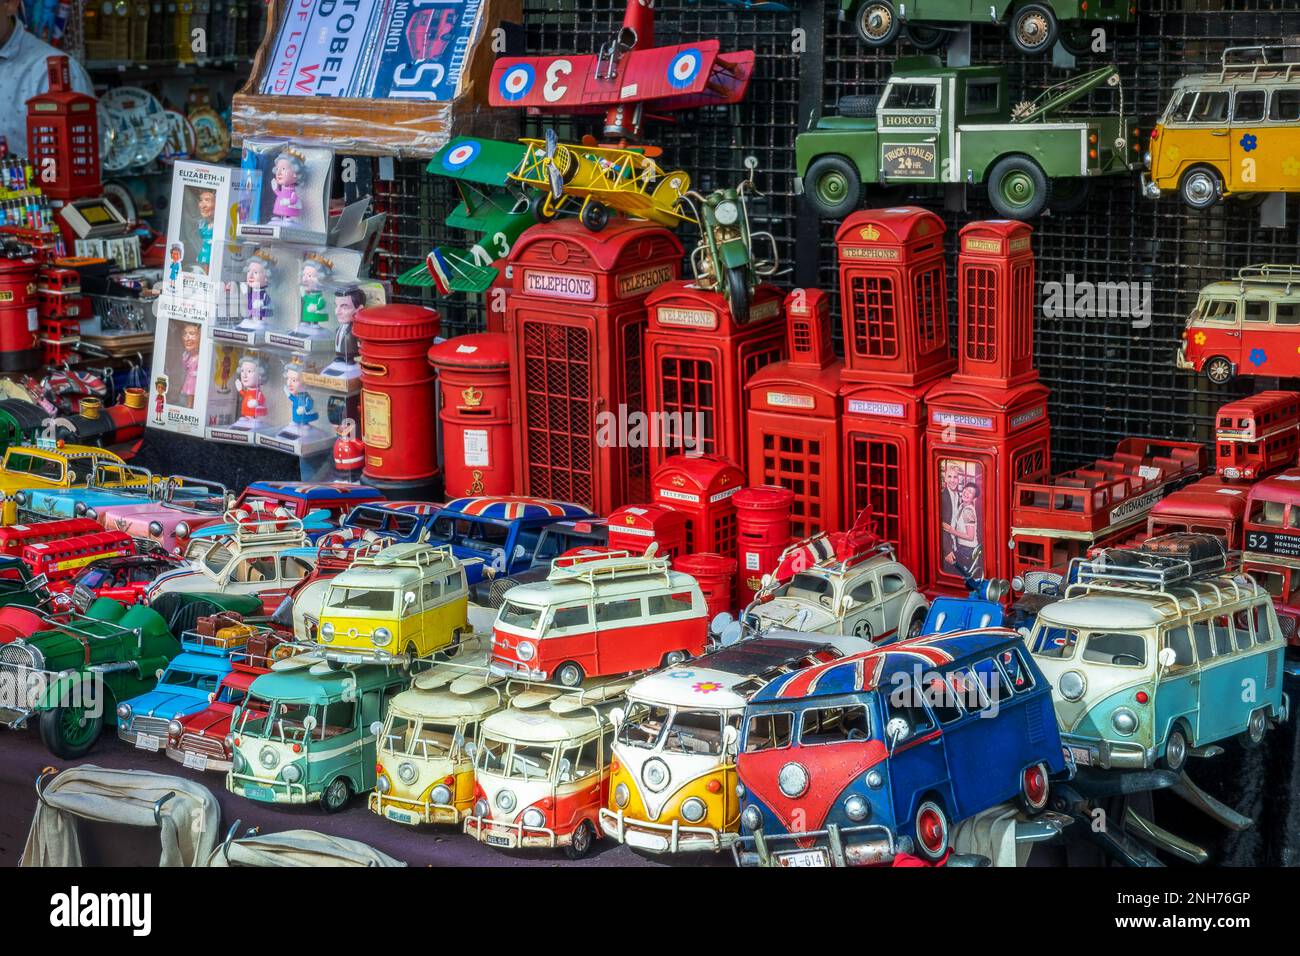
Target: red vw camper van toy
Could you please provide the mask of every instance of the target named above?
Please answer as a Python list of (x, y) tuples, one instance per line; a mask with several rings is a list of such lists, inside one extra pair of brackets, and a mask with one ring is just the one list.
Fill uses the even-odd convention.
[(698, 583), (688, 575), (670, 570), (668, 558), (652, 555), (635, 557), (624, 551), (612, 550), (599, 557), (557, 557), (546, 581), (519, 585), (507, 592), (493, 627), (491, 671), (502, 676), (554, 682), (571, 688), (580, 685), (585, 678), (618, 675), (681, 662), (703, 652), (708, 632), (708, 609)]

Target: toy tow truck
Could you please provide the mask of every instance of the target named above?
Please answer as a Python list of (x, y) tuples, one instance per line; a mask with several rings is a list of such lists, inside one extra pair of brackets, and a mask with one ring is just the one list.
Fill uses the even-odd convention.
[[(822, 218), (841, 219), (860, 205), (864, 185), (901, 186), (923, 183), (986, 185), (990, 203), (1005, 219), (1034, 219), (1048, 207), (1060, 214), (1082, 207), (1093, 178), (1126, 174), (1139, 165), (1135, 117), (1123, 115), (1123, 92), (1117, 69), (1109, 66), (1053, 85), (1032, 101), (1011, 105), (1006, 70), (996, 66), (945, 67), (933, 55), (899, 59), (881, 96), (841, 97), (838, 116), (824, 117), (796, 139), (796, 191), (805, 195), (813, 210)], [(1062, 110), (1104, 85), (1119, 93), (1119, 108), (1114, 115), (1062, 116)]]

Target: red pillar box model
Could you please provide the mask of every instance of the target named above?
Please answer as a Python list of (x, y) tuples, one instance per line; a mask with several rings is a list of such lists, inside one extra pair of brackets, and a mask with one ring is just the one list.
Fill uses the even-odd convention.
[(736, 604), (741, 609), (747, 606), (761, 586), (763, 575), (774, 571), (785, 548), (791, 540), (791, 508), (796, 496), (789, 489), (777, 486), (760, 486), (743, 489), (735, 497), (738, 525)]
[(652, 446), (652, 461), (656, 466), (669, 456), (686, 449), (719, 454), (736, 461), (745, 461), (744, 385), (758, 369), (785, 358), (785, 330), (781, 292), (771, 285), (759, 285), (754, 294), (747, 318), (733, 319), (725, 297), (716, 292), (699, 289), (682, 280), (661, 286), (646, 299), (649, 321), (646, 337), (648, 411), (659, 426), (663, 440)]
[(746, 385), (750, 410), (747, 473), (751, 485), (781, 485), (793, 491), (792, 533), (800, 538), (841, 529), (843, 525), (839, 447), (839, 393), (842, 364), (832, 351), (829, 296), (819, 290), (799, 290), (790, 293), (786, 301), (789, 359), (766, 367), (754, 375)]
[(744, 472), (732, 461), (721, 456), (704, 454), (700, 455), (679, 455), (668, 458), (654, 473), (652, 481), (652, 500), (684, 514), (687, 518), (685, 552), (690, 553), (715, 552), (724, 555), (735, 555), (737, 542), (735, 495), (745, 486)]
[(444, 493), (447, 499), (470, 496), (507, 496), (513, 493), (515, 480), (510, 409), (510, 341), (504, 334), (485, 332), (448, 339), (432, 346), (427, 353), (428, 362), (437, 370), (441, 402), (439, 417), (442, 427)]
[(954, 381), (977, 385), (1013, 386), (1038, 378), (1033, 366), (1033, 310), (1035, 266), (1030, 237), (1033, 230), (1026, 223), (1008, 220), (971, 222), (959, 232), (958, 288), (959, 310), (959, 368), (953, 377)]
[(702, 553), (681, 555), (673, 561), (673, 568), (691, 576), (697, 581), (703, 594), (711, 620), (721, 613), (731, 611), (733, 607), (734, 580), (737, 564), (735, 559), (718, 554), (706, 552)]
[(687, 520), (684, 514), (665, 507), (653, 505), (624, 505), (611, 512), (607, 518), (608, 546), (638, 556), (643, 554), (652, 543), (657, 545), (657, 554), (676, 558), (685, 552), (686, 544), (686, 530)]
[(506, 329), (513, 342), (513, 410), (518, 491), (526, 495), (580, 503), (603, 515), (625, 503), (648, 499), (649, 461), (644, 395), (644, 338), (647, 296), (661, 284), (678, 278), (683, 251), (679, 240), (665, 228), (647, 223), (621, 220), (594, 234), (572, 218), (529, 227), (515, 244), (510, 259), (512, 285), (506, 308)]
[(836, 236), (839, 269), (846, 379), (917, 386), (951, 372), (954, 366), (948, 347), (946, 268), (944, 248), (945, 224), (936, 214), (918, 207), (859, 210), (844, 220)]
[(359, 345), (362, 388), (361, 397), (362, 436), (366, 451), (363, 473), (366, 484), (410, 498), (433, 497), (430, 489), (438, 475), (436, 432), (436, 386), (427, 354), (440, 326), (440, 316), (435, 310), (413, 305), (390, 304), (359, 310), (352, 326)]
[(20, 371), (34, 368), (40, 363), (36, 350), (36, 336), (38, 322), (36, 278), (39, 264), (32, 258), (0, 258), (0, 372)]

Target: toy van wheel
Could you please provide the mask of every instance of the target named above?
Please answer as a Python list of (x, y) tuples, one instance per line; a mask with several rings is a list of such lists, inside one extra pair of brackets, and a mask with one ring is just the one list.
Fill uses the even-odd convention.
[(806, 198), (813, 209), (821, 218), (842, 219), (858, 207), (862, 199), (862, 185), (860, 177), (854, 164), (843, 156), (829, 155), (817, 158), (810, 166), (804, 178)]
[(921, 857), (932, 862), (936, 862), (944, 857), (949, 848), (950, 830), (947, 816), (943, 809), (935, 800), (925, 800), (917, 808), (914, 824), (916, 850)]
[(595, 829), (589, 820), (583, 820), (572, 835), (570, 843), (563, 848), (565, 856), (569, 859), (574, 860), (581, 859), (589, 854), (595, 842)]
[(892, 0), (865, 0), (858, 9), (854, 21), (857, 32), (863, 43), (870, 47), (877, 48), (892, 44), (897, 38), (901, 29), (901, 22), (898, 17)]
[(908, 639), (920, 637), (926, 616), (926, 612), (922, 609), (914, 613), (908, 625), (906, 636)]
[(42, 742), (51, 753), (63, 759), (76, 759), (85, 755), (94, 745), (101, 733), (103, 724), (103, 713), (92, 716), (83, 709), (74, 707), (56, 707), (43, 712), (40, 719), (39, 729)]
[(1161, 762), (1165, 769), (1176, 772), (1181, 771), (1185, 765), (1189, 748), (1189, 742), (1185, 731), (1182, 725), (1177, 725), (1170, 732), (1166, 742), (1165, 753)]
[(1268, 728), (1268, 715), (1263, 707), (1253, 712), (1249, 719), (1246, 730), (1242, 733), (1241, 738), (1244, 745), (1249, 748), (1259, 747), (1262, 743)]
[(1035, 816), (1042, 812), (1048, 805), (1050, 798), (1050, 784), (1048, 767), (1041, 762), (1027, 768), (1022, 772), (1021, 783), (1021, 792), (1018, 798), (1019, 805), (1028, 816)]
[(321, 808), (325, 813), (332, 814), (342, 811), (346, 806), (352, 796), (351, 785), (346, 777), (339, 776), (328, 785), (322, 795), (320, 801)]
[(1222, 196), (1223, 183), (1221, 177), (1213, 168), (1206, 166), (1196, 166), (1186, 172), (1179, 183), (1179, 194), (1185, 204), (1194, 210), (1206, 210), (1217, 204)]
[(683, 650), (676, 650), (665, 654), (663, 661), (663, 666), (675, 666), (685, 661), (689, 655)]
[(564, 687), (575, 688), (582, 684), (585, 674), (581, 666), (573, 662), (565, 662), (555, 670), (555, 680)]
[(1034, 56), (1047, 53), (1056, 42), (1059, 32), (1059, 25), (1055, 15), (1049, 7), (1039, 3), (1031, 3), (1022, 7), (1013, 14), (1008, 25), (1009, 36), (1014, 46), (1024, 54)]
[(1215, 356), (1205, 362), (1204, 369), (1206, 377), (1213, 385), (1226, 385), (1234, 376), (1233, 364), (1226, 357)]

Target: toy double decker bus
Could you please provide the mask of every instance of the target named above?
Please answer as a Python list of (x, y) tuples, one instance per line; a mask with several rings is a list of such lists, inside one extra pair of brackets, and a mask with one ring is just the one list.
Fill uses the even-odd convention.
[(1216, 439), (1215, 443), (1216, 473), (1228, 479), (1258, 479), (1295, 464), (1300, 442), (1300, 392), (1268, 391), (1222, 405), (1215, 417)]
[(97, 532), (30, 544), (24, 548), (22, 558), (35, 574), (44, 574), (52, 588), (72, 587), (74, 577), (86, 566), (101, 559), (133, 555), (136, 551), (134, 539), (126, 532), (102, 529)]
[(1160, 442), (1132, 437), (1121, 441), (1112, 457), (1043, 481), (1016, 482), (1012, 507), (1013, 574), (1021, 577), (1036, 570), (1063, 573), (1070, 561), (1094, 549), (1117, 544), (1141, 532), (1148, 513), (1166, 495), (1201, 474), (1207, 465), (1204, 446), (1189, 442)]
[(1282, 635), (1292, 644), (1300, 643), (1297, 637), (1297, 625), (1300, 620), (1300, 468), (1293, 468), (1253, 484), (1248, 493), (1243, 542), (1242, 569), (1267, 591), (1272, 598)]
[(58, 520), (38, 522), (31, 524), (15, 524), (0, 528), (0, 554), (22, 558), (25, 549), (30, 545), (42, 542), (55, 541), (66, 537), (96, 533), (104, 529), (93, 519), (82, 517)]

